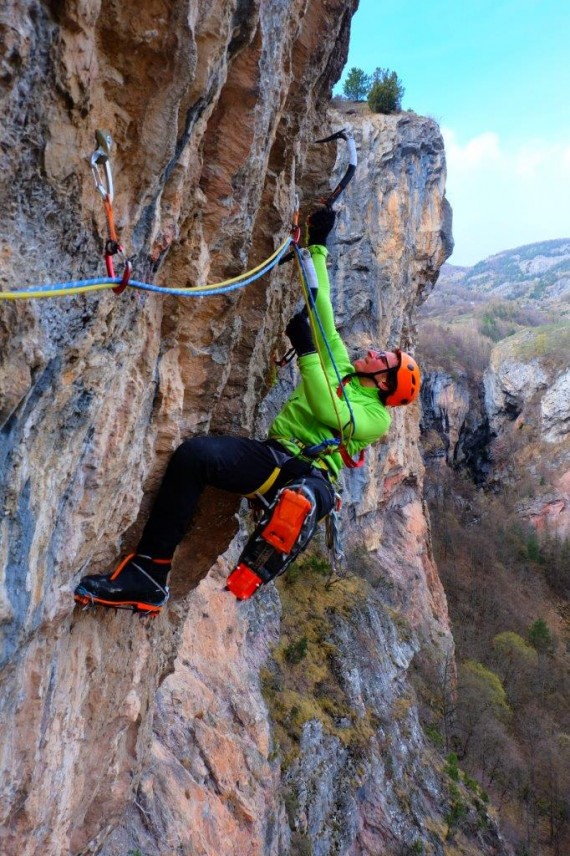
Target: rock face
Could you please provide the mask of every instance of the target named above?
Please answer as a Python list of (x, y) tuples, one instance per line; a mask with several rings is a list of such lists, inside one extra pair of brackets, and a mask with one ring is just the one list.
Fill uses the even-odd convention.
[(424, 453), (431, 462), (441, 458), (448, 466), (468, 469), (476, 483), (483, 483), (490, 472), (489, 451), (490, 432), (488, 416), (485, 407), (483, 387), (465, 375), (455, 377), (443, 371), (429, 371), (424, 376), (421, 395), (422, 405), (421, 427), (423, 438)]
[(522, 331), (499, 342), (492, 348), (489, 364), (480, 382), (466, 375), (455, 376), (439, 371), (427, 372), (422, 388), (422, 437), (425, 459), (432, 464), (440, 458), (454, 468), (467, 468), (478, 485), (523, 482), (523, 476), (531, 478), (534, 486), (530, 498), (524, 498), (525, 488), (521, 483), (520, 514), (540, 532), (566, 539), (570, 530), (570, 493), (569, 373), (566, 363), (568, 336), (567, 329), (548, 325)]
[[(555, 327), (522, 332), (501, 342), (493, 349), (490, 365), (485, 377), (485, 398), (490, 422), (499, 438), (508, 431), (514, 436), (518, 435), (513, 457), (539, 485), (544, 483), (548, 486), (527, 498), (521, 498), (520, 509), (522, 514), (540, 532), (566, 539), (570, 532), (570, 397), (570, 373), (567, 366), (568, 331)], [(500, 444), (498, 458), (501, 463)]]
[[(234, 498), (207, 494), (191, 535), (176, 554), (170, 607), (151, 626), (122, 613), (92, 616), (73, 609), (71, 591), (82, 573), (104, 571), (135, 544), (168, 456), (183, 437), (202, 432), (262, 430), (287, 385), (285, 381), (261, 403), (270, 386), (271, 358), (299, 292), (292, 273), (286, 268), (241, 292), (203, 300), (124, 292), (0, 304), (1, 523), (0, 530), (1, 709), (3, 728), (0, 850), (8, 856), (143, 852), (176, 853), (394, 853), (414, 844), (429, 816), (424, 852), (444, 853), (446, 785), (422, 735), (408, 671), (421, 654), (438, 666), (453, 648), (443, 593), (433, 564), (421, 495), (422, 468), (418, 450), (418, 411), (396, 413), (390, 441), (370, 453), (368, 467), (347, 483), (345, 517), (353, 570), (359, 570), (365, 589), (325, 625), (352, 730), (344, 743), (325, 718), (307, 716), (299, 730), (299, 751), (282, 775), (276, 711), (261, 691), (260, 670), (279, 638), (279, 596), (271, 586), (253, 603), (238, 607), (221, 589), (243, 541)], [(101, 274), (104, 215), (87, 166), (96, 128), (109, 128), (115, 141), (115, 221), (138, 278), (178, 286), (222, 280), (267, 257), (288, 233), (296, 188), (306, 210), (324, 190), (334, 151), (308, 147), (311, 139), (352, 120), (362, 158), (358, 182), (350, 186), (331, 250), (339, 319), (356, 346), (371, 341), (413, 347), (413, 307), (434, 283), (451, 243), (442, 141), (435, 123), (412, 115), (366, 118), (322, 114), (344, 60), (354, 0), (176, 2), (76, 4), (13, 0), (2, 13), (1, 276), (3, 289)], [(460, 852), (502, 852), (498, 844), (472, 835)]]

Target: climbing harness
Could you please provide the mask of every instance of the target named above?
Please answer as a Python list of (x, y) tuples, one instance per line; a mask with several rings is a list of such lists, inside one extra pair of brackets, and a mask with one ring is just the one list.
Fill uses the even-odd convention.
[(248, 599), (257, 591), (260, 586), (283, 574), (311, 539), (316, 527), (316, 501), (312, 490), (302, 480), (281, 489), (271, 503), (264, 502), (264, 508), (261, 519), (242, 552), (236, 566), (227, 579), (226, 587), (239, 601)]
[(105, 244), (105, 251), (104, 255), (107, 273), (110, 279), (115, 279), (113, 256), (119, 253), (124, 263), (124, 271), (119, 285), (113, 287), (113, 291), (117, 294), (122, 293), (128, 284), (132, 271), (132, 263), (125, 258), (123, 247), (119, 242), (115, 227), (113, 210), (114, 190), (111, 162), (111, 150), (113, 142), (110, 132), (98, 129), (95, 133), (97, 146), (90, 159), (91, 169), (97, 191), (102, 197), (108, 232), (108, 238)]
[(348, 129), (343, 129), (325, 138), (315, 141), (316, 144), (323, 144), (341, 139), (347, 143), (349, 154), (349, 163), (344, 175), (338, 184), (328, 197), (318, 200), (323, 204), (330, 208), (345, 189), (353, 177), (355, 173), (357, 165), (357, 156), (356, 145), (352, 134)]

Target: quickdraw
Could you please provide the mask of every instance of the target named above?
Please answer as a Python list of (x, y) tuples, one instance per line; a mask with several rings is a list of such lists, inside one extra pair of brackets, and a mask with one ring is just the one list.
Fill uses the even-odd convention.
[(95, 133), (97, 147), (91, 156), (90, 163), (96, 189), (102, 197), (108, 232), (108, 238), (105, 244), (105, 251), (104, 255), (107, 273), (110, 279), (115, 279), (113, 256), (119, 253), (125, 264), (121, 282), (111, 290), (117, 294), (122, 293), (127, 286), (132, 272), (132, 263), (125, 258), (123, 247), (119, 242), (115, 227), (113, 210), (114, 188), (111, 164), (111, 149), (113, 142), (111, 134), (107, 131), (99, 129)]

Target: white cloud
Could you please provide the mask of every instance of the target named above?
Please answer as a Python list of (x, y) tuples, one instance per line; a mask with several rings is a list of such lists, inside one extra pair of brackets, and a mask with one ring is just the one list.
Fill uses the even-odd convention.
[(447, 163), (459, 170), (471, 170), (477, 168), (490, 161), (498, 161), (501, 157), (499, 138), (495, 132), (485, 132), (472, 139), (463, 147), (457, 142), (455, 133), (443, 127), (442, 131), (446, 148)]
[(486, 131), (461, 144), (453, 130), (441, 128), (445, 143), (448, 170), (447, 195), (454, 211), (454, 234), (456, 247), (451, 263), (472, 264), (494, 253), (517, 246), (551, 238), (570, 237), (570, 146), (566, 144), (538, 139), (514, 145), (505, 145), (494, 131)]

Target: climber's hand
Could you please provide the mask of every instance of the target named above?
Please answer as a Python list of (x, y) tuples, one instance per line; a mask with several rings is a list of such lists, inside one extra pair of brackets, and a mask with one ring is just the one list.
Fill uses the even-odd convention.
[(292, 317), (287, 326), (285, 331), (298, 357), (311, 353), (315, 353), (316, 350), (313, 341), (311, 330), (306, 312), (301, 311)]
[(326, 242), (329, 234), (334, 226), (336, 216), (336, 212), (330, 207), (326, 207), (317, 210), (307, 217), (307, 242), (309, 246), (316, 244), (326, 246)]

